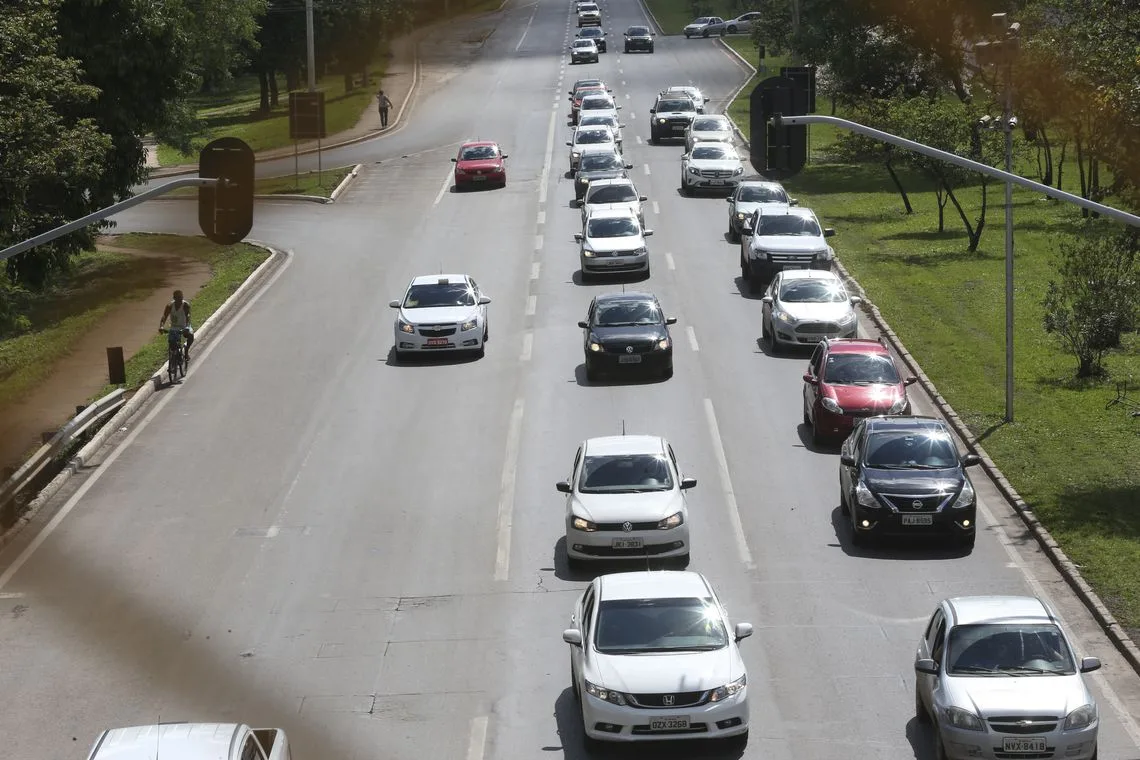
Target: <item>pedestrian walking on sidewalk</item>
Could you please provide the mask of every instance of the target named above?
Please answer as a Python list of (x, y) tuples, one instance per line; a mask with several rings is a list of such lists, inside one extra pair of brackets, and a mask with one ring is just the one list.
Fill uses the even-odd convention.
[(381, 122), (381, 128), (388, 128), (388, 120), (389, 110), (392, 106), (392, 102), (382, 89), (378, 93), (378, 106)]

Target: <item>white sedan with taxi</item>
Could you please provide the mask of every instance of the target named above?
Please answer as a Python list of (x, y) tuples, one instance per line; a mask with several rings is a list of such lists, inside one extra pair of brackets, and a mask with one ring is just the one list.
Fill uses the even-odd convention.
[(395, 357), (399, 359), (418, 353), (461, 351), (470, 351), (481, 357), (489, 335), (487, 306), (491, 301), (469, 275), (462, 274), (417, 275), (409, 284), (402, 299), (390, 301), (389, 306), (398, 311), (394, 329)]

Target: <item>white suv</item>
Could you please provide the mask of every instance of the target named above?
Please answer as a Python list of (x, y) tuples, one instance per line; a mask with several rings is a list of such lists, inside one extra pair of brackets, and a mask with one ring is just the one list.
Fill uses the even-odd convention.
[(787, 269), (831, 269), (834, 261), (834, 252), (826, 239), (836, 234), (834, 229), (822, 227), (813, 211), (807, 207), (790, 206), (786, 208), (763, 209), (744, 221), (742, 229), (740, 266), (742, 278), (752, 286), (761, 287), (777, 272)]
[(601, 26), (601, 14), (600, 9), (596, 3), (579, 3), (577, 7), (577, 24), (579, 28), (586, 26)]

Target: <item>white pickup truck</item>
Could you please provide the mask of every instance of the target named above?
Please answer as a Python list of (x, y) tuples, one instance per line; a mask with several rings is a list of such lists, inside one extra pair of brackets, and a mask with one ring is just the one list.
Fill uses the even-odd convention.
[(218, 760), (292, 760), (286, 733), (282, 729), (268, 728), (255, 729), (245, 724), (221, 723), (164, 723), (151, 725), (117, 728), (103, 731), (97, 739), (87, 760)]

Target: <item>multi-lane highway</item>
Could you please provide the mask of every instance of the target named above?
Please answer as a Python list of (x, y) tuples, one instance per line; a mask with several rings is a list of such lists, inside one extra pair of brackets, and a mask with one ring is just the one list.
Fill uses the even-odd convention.
[[(747, 75), (716, 42), (659, 37), (655, 55), (622, 55), (619, 32), (645, 16), (631, 0), (602, 4), (612, 46), (599, 65), (566, 66), (571, 8), (562, 0), (542, 0), (506, 11), (481, 52), (420, 96), (402, 132), (326, 156), (326, 166), (360, 160), (367, 166), (350, 192), (333, 206), (259, 202), (253, 236), (294, 252), (275, 280), (217, 341), (202, 347), (184, 385), (158, 395), (94, 473), (81, 478), (0, 556), (0, 666), (2, 755), (9, 760), (78, 759), (103, 727), (169, 720), (238, 720), (286, 728), (297, 760), (584, 758), (561, 633), (586, 576), (569, 575), (561, 543), (563, 503), (553, 484), (567, 475), (580, 440), (626, 431), (665, 435), (698, 485), (691, 493), (692, 565), (715, 583), (733, 618), (757, 626), (743, 648), (750, 675), (752, 730), (744, 758), (808, 760), (881, 760), (930, 756), (929, 737), (914, 722), (912, 654), (925, 619), (945, 595), (1046, 592), (1069, 619), (1081, 648), (1106, 660), (1091, 680), (1101, 706), (1101, 759), (1140, 758), (1135, 724), (1140, 685), (979, 474), (984, 530), (969, 557), (920, 546), (854, 551), (837, 513), (837, 453), (813, 448), (799, 421), (804, 356), (770, 357), (759, 347), (759, 302), (738, 287), (737, 248), (724, 240), (726, 205), (720, 198), (681, 198), (678, 188), (680, 146), (648, 146), (647, 112), (659, 88), (695, 83), (720, 107)], [(606, 78), (624, 108), (626, 154), (647, 204), (653, 274), (644, 284), (675, 317), (676, 376), (665, 382), (589, 385), (585, 380), (578, 327), (591, 296), (620, 286), (579, 284), (573, 234), (581, 228), (566, 170), (566, 93), (574, 78)], [(486, 358), (398, 365), (391, 361), (392, 312), (387, 305), (416, 273), (470, 272), (493, 298)], [(461, 139), (498, 139), (509, 154), (509, 185), (502, 191), (452, 194), (449, 159)], [(120, 217), (121, 228), (196, 233), (193, 203), (149, 203)], [(917, 412), (931, 408), (912, 386)]]

